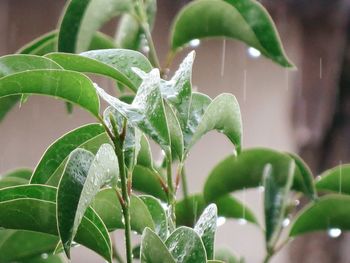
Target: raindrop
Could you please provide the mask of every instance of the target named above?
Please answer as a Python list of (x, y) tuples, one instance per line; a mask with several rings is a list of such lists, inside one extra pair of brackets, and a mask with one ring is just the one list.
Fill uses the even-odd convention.
[(147, 45), (143, 45), (142, 48), (142, 52), (146, 54), (148, 54), (150, 50), (149, 46)]
[(226, 221), (226, 218), (224, 217), (219, 217), (218, 216), (217, 221), (216, 223), (217, 227), (224, 225)]
[(289, 218), (285, 218), (282, 223), (282, 225), (284, 228), (288, 226), (290, 223), (290, 219)]
[(189, 42), (190, 47), (193, 47), (194, 48), (199, 46), (200, 44), (200, 40), (198, 39), (194, 39)]
[(41, 258), (43, 259), (47, 259), (48, 258), (48, 254), (47, 253), (43, 253), (42, 255), (41, 253)]
[(299, 206), (300, 204), (300, 200), (296, 199), (294, 202), (295, 206)]
[(261, 52), (258, 50), (252, 47), (249, 47), (247, 50), (248, 55), (253, 58), (259, 58), (261, 56)]
[(242, 218), (238, 219), (238, 224), (241, 225), (246, 225), (247, 224), (247, 220), (245, 218)]
[(328, 231), (328, 233), (329, 237), (334, 238), (338, 238), (342, 233), (341, 229), (337, 228), (330, 228)]
[(259, 192), (262, 193), (266, 190), (265, 189), (264, 186), (259, 186), (258, 189)]
[(315, 180), (316, 182), (320, 181), (322, 177), (318, 175), (318, 176), (315, 177)]

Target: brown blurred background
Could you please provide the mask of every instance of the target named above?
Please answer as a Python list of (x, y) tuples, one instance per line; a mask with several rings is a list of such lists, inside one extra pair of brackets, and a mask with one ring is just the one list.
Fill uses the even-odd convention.
[[(349, 0), (263, 0), (275, 20), (287, 52), (298, 67), (298, 71), (288, 71), (275, 65), (263, 57), (254, 57), (245, 45), (236, 41), (227, 40), (223, 55), (223, 40), (203, 41), (196, 49), (197, 54), (194, 70), (193, 85), (200, 91), (208, 94), (213, 97), (223, 92), (231, 92), (238, 98), (242, 111), (244, 127), (244, 147), (264, 146), (286, 151), (299, 152), (306, 160), (316, 174), (326, 168), (350, 161), (350, 123), (349, 52), (348, 42), (349, 34), (348, 20), (349, 14)], [(66, 132), (82, 124), (93, 121), (86, 113), (76, 108), (73, 115), (67, 116), (62, 102), (42, 97), (31, 97), (27, 103), (14, 109), (0, 125), (0, 173), (18, 167), (34, 167), (49, 144)], [(12, 53), (31, 39), (55, 28), (65, 0), (0, 0), (0, 55)], [(342, 234), (338, 239), (331, 239), (325, 234), (316, 234), (299, 239), (273, 259), (274, 263), (293, 262), (350, 263), (349, 249), (345, 249), (350, 245), (349, 236)], [(191, 192), (201, 191), (206, 176), (212, 167), (232, 150), (228, 141), (218, 134), (209, 133), (193, 150), (187, 162), (190, 188)], [(263, 235), (254, 225), (240, 225), (236, 222), (227, 222), (218, 229), (217, 246), (228, 247), (246, 258), (247, 263), (260, 263), (264, 255)], [(174, 14), (187, 1), (181, 0), (158, 0), (158, 15), (153, 35), (162, 61), (168, 46), (168, 31)], [(262, 223), (262, 195), (255, 190), (237, 194), (239, 198), (247, 203), (258, 215)], [(72, 262), (98, 263), (103, 261), (92, 252), (79, 248), (74, 250)], [(104, 31), (114, 35), (115, 21), (105, 26)], [(118, 238), (117, 243), (122, 244), (123, 240)]]

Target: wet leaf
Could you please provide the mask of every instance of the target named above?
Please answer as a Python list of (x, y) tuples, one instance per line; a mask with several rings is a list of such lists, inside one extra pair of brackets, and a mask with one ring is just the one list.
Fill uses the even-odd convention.
[(97, 91), (101, 97), (119, 112), (132, 124), (140, 129), (144, 133), (158, 143), (167, 154), (170, 154), (170, 149), (171, 145), (163, 101), (161, 96), (159, 87), (160, 85), (160, 78), (158, 69), (154, 69), (149, 73), (142, 76), (144, 79), (131, 105), (123, 102), (118, 99), (107, 94), (103, 89), (96, 87)]
[(44, 253), (49, 253), (53, 252), (58, 241), (59, 240), (57, 236), (45, 234), (37, 232), (18, 230), (0, 230), (0, 262), (6, 263), (15, 262), (25, 262), (29, 259)]
[(316, 181), (316, 187), (318, 191), (332, 192), (336, 193), (345, 194), (350, 194), (350, 165), (346, 164), (347, 165), (340, 165), (331, 169), (328, 170), (322, 173), (320, 179)]
[(87, 50), (92, 38), (96, 31), (98, 31), (103, 24), (119, 14), (130, 11), (132, 7), (132, 2), (125, 0), (71, 0), (67, 5), (59, 27), (58, 46), (58, 51), (73, 53), (79, 53)]
[(289, 200), (289, 196), (291, 188), (293, 181), (293, 177), (295, 173), (295, 164), (294, 160), (291, 160), (288, 169), (286, 172), (287, 179), (284, 185), (279, 184), (276, 179), (275, 171), (271, 164), (267, 164), (264, 168), (263, 176), (264, 196), (264, 204), (265, 226), (265, 237), (267, 249), (273, 249), (278, 239), (279, 234), (282, 228), (282, 223), (286, 216), (286, 208)]
[[(205, 201), (201, 194), (190, 195), (188, 199), (183, 199), (176, 203), (176, 215), (177, 225), (183, 225), (193, 227), (198, 218), (208, 204)], [(219, 198), (214, 201), (218, 209), (218, 214), (220, 217), (224, 217), (228, 219), (244, 219), (248, 222), (255, 224), (258, 224), (257, 220), (252, 211), (247, 207), (239, 201), (230, 195), (226, 195)]]
[(290, 232), (290, 236), (296, 236), (304, 234), (311, 232), (320, 231), (325, 231), (336, 228), (342, 230), (350, 230), (350, 197), (347, 195), (331, 194), (319, 198), (319, 200), (308, 205), (299, 212), (291, 228)]
[(271, 18), (263, 6), (258, 1), (244, 0), (202, 0), (200, 1), (194, 1), (188, 4), (179, 12), (172, 25), (171, 38), (171, 48), (174, 52), (187, 44), (192, 40), (213, 37), (225, 37), (239, 40), (257, 49), (267, 57), (284, 67), (294, 67), (288, 59), (283, 49), (281, 42), (274, 24)]
[(174, 260), (174, 259), (163, 242), (151, 229), (147, 228), (143, 232), (141, 240), (141, 263), (172, 263), (179, 262)]
[[(109, 141), (104, 129), (100, 124), (88, 124), (69, 132), (58, 139), (46, 150), (34, 171), (31, 180), (31, 184), (45, 184), (53, 178), (57, 177), (55, 180), (55, 185), (57, 185), (60, 178), (69, 155), (72, 151), (78, 148), (83, 148), (90, 151), (95, 154), (102, 144)], [(54, 175), (58, 173), (58, 177)]]
[(202, 214), (197, 222), (194, 227), (194, 229), (201, 238), (205, 248), (207, 256), (207, 259), (213, 259), (214, 255), (214, 247), (215, 235), (217, 223), (217, 208), (215, 204), (211, 204), (205, 208)]
[[(117, 229), (123, 229), (124, 227), (122, 209), (116, 194), (115, 190), (111, 189), (104, 189), (97, 194), (93, 202), (92, 206), (97, 213), (101, 218), (110, 232)], [(147, 227), (154, 229), (154, 223), (151, 215), (143, 201), (138, 197), (134, 195), (131, 195), (130, 213), (131, 223), (131, 229), (136, 232), (141, 234), (143, 230)]]
[[(283, 185), (287, 181), (290, 161), (293, 160), (289, 155), (273, 150), (262, 148), (254, 148), (243, 151), (237, 157), (230, 155), (214, 167), (207, 179), (204, 189), (204, 197), (209, 202), (213, 201), (224, 195), (238, 190), (242, 190), (246, 188), (252, 188), (260, 186), (262, 182), (263, 171), (266, 164), (271, 164), (274, 171), (274, 178), (279, 185)], [(309, 189), (305, 188), (304, 180), (298, 168), (296, 169), (292, 188), (293, 190), (302, 192), (312, 199), (314, 196), (313, 188)]]
[(176, 229), (168, 238), (165, 243), (169, 251), (174, 258), (177, 263), (182, 263), (206, 262), (206, 253), (205, 248), (201, 239), (197, 233), (193, 229), (183, 226)]
[(62, 263), (67, 262), (59, 255), (45, 255), (45, 253), (43, 257), (43, 255), (29, 259), (26, 260), (22, 262), (23, 261), (17, 263)]
[[(0, 208), (2, 212), (0, 214), (0, 227), (9, 229), (34, 231), (58, 236), (56, 221), (56, 188), (42, 185), (26, 185), (24, 186), (17, 186), (0, 190)], [(111, 263), (111, 245), (107, 230), (104, 224), (99, 217), (90, 207), (85, 214), (80, 225), (76, 236), (75, 241), (91, 249), (103, 257)]]
[(119, 173), (118, 160), (111, 145), (107, 144), (103, 144), (98, 151), (95, 156), (90, 152), (79, 148), (73, 151), (70, 155), (58, 187), (57, 196), (57, 216), (58, 228), (63, 245), (68, 256), (72, 242), (80, 224), (85, 212), (102, 186), (112, 182), (115, 186)]
[(167, 214), (159, 200), (152, 196), (143, 195), (138, 197), (144, 202), (148, 209), (152, 217), (155, 227), (155, 231), (158, 236), (163, 240), (167, 239), (168, 233), (168, 227)]
[[(24, 94), (34, 94), (52, 96), (58, 98), (77, 104), (91, 113), (95, 116), (98, 116), (99, 112), (99, 99), (91, 81), (87, 77), (80, 73), (76, 72), (60, 70), (34, 70), (30, 71), (21, 72), (6, 76), (0, 79), (0, 97)], [(81, 96), (83, 92), (85, 96)]]

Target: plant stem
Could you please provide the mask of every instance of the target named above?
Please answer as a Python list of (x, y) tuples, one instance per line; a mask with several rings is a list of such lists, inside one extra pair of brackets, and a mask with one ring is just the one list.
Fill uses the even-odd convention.
[(141, 25), (145, 35), (147, 42), (149, 46), (149, 57), (151, 62), (153, 66), (161, 70), (161, 68), (157, 53), (155, 47), (148, 23), (144, 21), (143, 21)]
[(169, 150), (166, 156), (167, 175), (168, 197), (170, 209), (171, 217), (174, 224), (176, 223), (175, 208), (176, 201), (175, 198), (175, 191), (173, 183), (172, 174), (172, 158), (171, 153)]
[(264, 259), (263, 262), (264, 263), (268, 263), (273, 255), (271, 253), (267, 253), (267, 254)]
[(185, 199), (187, 200), (188, 196), (189, 196), (188, 187), (186, 174), (185, 169), (185, 168), (183, 165), (181, 173), (182, 187), (183, 194)]

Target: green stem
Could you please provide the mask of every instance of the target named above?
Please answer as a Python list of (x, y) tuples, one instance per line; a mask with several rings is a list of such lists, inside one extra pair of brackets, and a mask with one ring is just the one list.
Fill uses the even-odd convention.
[(184, 165), (182, 168), (181, 174), (182, 186), (183, 195), (186, 200), (187, 200), (188, 196), (189, 196), (188, 187), (186, 174)]
[(168, 197), (171, 215), (172, 220), (175, 226), (176, 221), (175, 210), (176, 199), (175, 198), (175, 190), (172, 177), (172, 158), (170, 150), (166, 155), (167, 176)]
[(148, 43), (149, 49), (149, 57), (151, 62), (153, 66), (159, 69), (161, 69), (160, 63), (158, 57), (150, 30), (149, 26), (147, 22), (142, 22), (142, 24), (141, 25), (145, 35), (146, 39)]
[(269, 253), (268, 252), (263, 261), (263, 263), (268, 263), (272, 257), (273, 255)]

